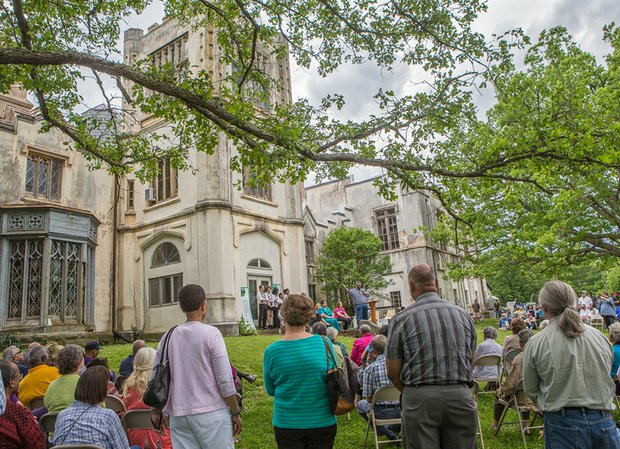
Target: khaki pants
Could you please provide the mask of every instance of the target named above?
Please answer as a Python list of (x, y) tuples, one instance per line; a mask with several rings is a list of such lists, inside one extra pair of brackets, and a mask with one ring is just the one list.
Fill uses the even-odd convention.
[(405, 448), (410, 449), (476, 449), (477, 413), (477, 407), (470, 390), (466, 385), (450, 385), (446, 386), (424, 385), (417, 387), (405, 386), (402, 391), (401, 402), (403, 426), (402, 425)]

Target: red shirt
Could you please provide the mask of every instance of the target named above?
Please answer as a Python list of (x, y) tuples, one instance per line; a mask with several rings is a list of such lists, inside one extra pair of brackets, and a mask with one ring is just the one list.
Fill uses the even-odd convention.
[(0, 449), (47, 449), (47, 447), (44, 434), (40, 430), (37, 421), (28, 409), (11, 401), (7, 401), (5, 413), (0, 418)]
[[(138, 445), (144, 448), (147, 442), (152, 449), (158, 448), (157, 444), (161, 440), (161, 449), (172, 449), (172, 444), (168, 428), (161, 434), (155, 430), (137, 429), (130, 429), (128, 432), (128, 437), (130, 445)], [(144, 403), (136, 388), (132, 387), (123, 398), (123, 401), (128, 411), (132, 410), (149, 409)]]

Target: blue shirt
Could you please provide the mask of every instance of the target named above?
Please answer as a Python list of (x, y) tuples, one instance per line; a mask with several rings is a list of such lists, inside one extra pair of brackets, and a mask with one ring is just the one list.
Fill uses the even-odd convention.
[(613, 299), (607, 298), (608, 299), (602, 298), (601, 303), (600, 311), (602, 316), (613, 316), (616, 314), (616, 310), (614, 304)]
[(133, 353), (126, 358), (122, 360), (120, 366), (119, 371), (119, 375), (121, 376), (128, 377), (133, 371), (133, 367), (134, 357)]
[[(381, 388), (392, 385), (392, 383), (389, 379), (387, 371), (385, 356), (382, 354), (377, 357), (375, 361), (366, 368), (363, 373), (363, 380), (362, 384), (363, 386), (362, 397), (367, 398), (371, 398), (375, 391)], [(380, 403), (384, 405), (394, 405), (399, 403), (385, 402)]]
[(367, 304), (368, 302), (368, 293), (363, 289), (352, 288), (352, 289), (347, 290), (349, 294), (352, 298), (354, 304), (356, 305), (363, 304)]
[(610, 374), (613, 379), (617, 374), (618, 370), (620, 367), (620, 343), (613, 344), (613, 348), (614, 356), (611, 370)]
[(68, 445), (91, 444), (98, 445), (106, 449), (130, 449), (126, 433), (117, 414), (112, 410), (78, 401), (74, 401), (72, 405), (58, 414), (55, 428), (53, 445)]

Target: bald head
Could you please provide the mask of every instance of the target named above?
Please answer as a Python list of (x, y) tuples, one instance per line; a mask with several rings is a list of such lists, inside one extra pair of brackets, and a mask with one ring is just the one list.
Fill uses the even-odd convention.
[(418, 264), (411, 269), (409, 273), (409, 284), (411, 293), (414, 299), (420, 295), (427, 292), (437, 292), (437, 282), (434, 270), (427, 264)]
[(145, 347), (146, 346), (145, 341), (141, 340), (137, 340), (133, 343), (132, 350), (134, 355), (141, 349)]

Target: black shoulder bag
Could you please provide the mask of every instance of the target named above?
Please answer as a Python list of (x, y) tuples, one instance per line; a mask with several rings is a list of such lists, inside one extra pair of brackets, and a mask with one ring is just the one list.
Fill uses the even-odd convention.
[[(340, 415), (350, 412), (355, 406), (351, 393), (346, 383), (343, 375), (337, 367), (337, 363), (333, 353), (330, 348), (326, 338), (322, 336), (326, 351), (327, 367), (327, 387), (329, 400), (330, 412), (335, 415)], [(331, 358), (334, 368), (330, 369), (329, 364)]]
[(171, 378), (168, 354), (168, 344), (172, 333), (177, 326), (173, 326), (166, 335), (165, 339), (163, 342), (161, 359), (154, 369), (152, 377), (148, 384), (142, 400), (146, 405), (159, 410), (163, 409), (168, 401), (169, 387)]

